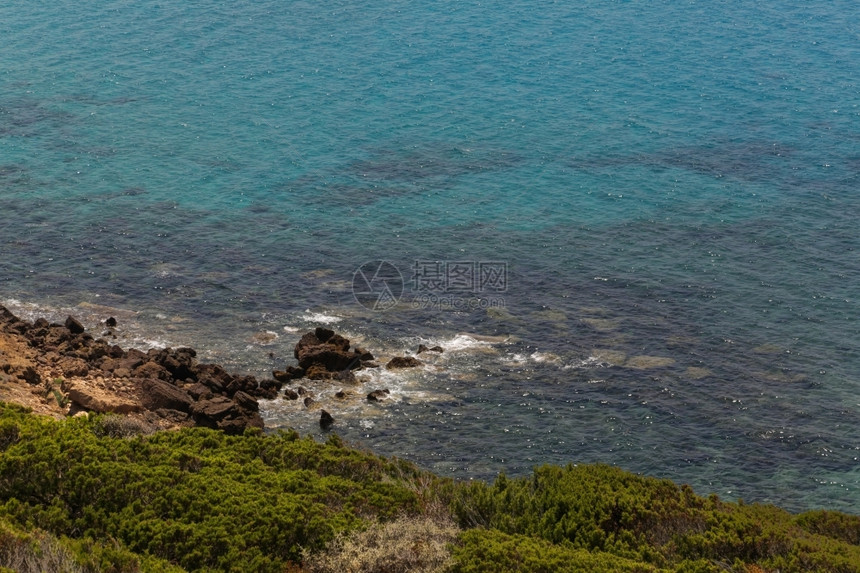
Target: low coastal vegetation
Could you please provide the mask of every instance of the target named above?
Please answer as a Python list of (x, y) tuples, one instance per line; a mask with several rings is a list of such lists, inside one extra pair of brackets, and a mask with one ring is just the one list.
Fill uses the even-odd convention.
[(460, 483), (433, 475), (401, 460), (383, 458), (348, 447), (334, 434), (324, 444), (289, 431), (269, 434), (251, 427), (238, 436), (203, 427), (154, 432), (116, 415), (82, 416), (60, 421), (34, 414), (20, 406), (0, 403), (0, 566), (13, 571), (135, 572), (140, 571), (356, 572), (647, 571), (720, 572), (860, 571), (860, 517), (820, 510), (794, 515), (772, 506), (728, 502), (695, 494), (690, 488), (600, 465), (538, 467), (530, 477), (511, 479), (501, 475), (492, 483)]

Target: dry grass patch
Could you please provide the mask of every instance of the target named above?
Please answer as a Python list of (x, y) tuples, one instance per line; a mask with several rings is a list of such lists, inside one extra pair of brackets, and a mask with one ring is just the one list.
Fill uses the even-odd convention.
[(439, 573), (449, 570), (452, 564), (450, 545), (456, 540), (459, 530), (451, 521), (420, 516), (416, 517), (403, 517), (387, 523), (376, 523), (368, 529), (337, 537), (324, 551), (313, 554), (306, 552), (304, 556), (304, 568), (311, 573), (325, 573), (335, 571), (346, 573)]

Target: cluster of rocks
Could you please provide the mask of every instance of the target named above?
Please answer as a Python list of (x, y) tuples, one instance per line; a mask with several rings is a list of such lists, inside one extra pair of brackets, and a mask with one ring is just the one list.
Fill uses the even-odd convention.
[[(88, 333), (79, 321), (70, 316), (63, 324), (53, 323), (41, 318), (32, 323), (19, 319), (6, 309), (0, 306), (0, 331), (23, 337), (36, 352), (33, 366), (25, 366), (21, 372), (9, 372), (33, 385), (50, 384), (50, 379), (63, 378), (62, 390), (71, 402), (73, 408), (99, 412), (133, 413), (142, 412), (162, 418), (174, 425), (197, 425), (220, 429), (232, 433), (240, 433), (249, 427), (263, 428), (263, 422), (259, 414), (258, 397), (275, 398), (282, 384), (275, 380), (258, 381), (254, 376), (233, 376), (216, 364), (198, 364), (195, 350), (190, 348), (138, 350), (126, 350), (102, 338), (97, 339)], [(111, 318), (105, 322), (110, 327), (116, 327), (116, 320)]]
[(315, 380), (335, 380), (352, 383), (356, 382), (354, 370), (377, 367), (372, 354), (361, 348), (356, 347), (350, 350), (350, 341), (332, 330), (322, 327), (317, 327), (314, 332), (309, 332), (302, 336), (294, 349), (294, 356), (298, 361), (298, 367), (291, 366), (282, 371), (274, 371), (273, 375), (276, 380), (283, 382), (303, 378)]
[[(45, 397), (56, 390), (54, 381), (63, 380), (60, 389), (74, 411), (114, 412), (120, 414), (139, 415), (158, 426), (204, 426), (239, 434), (249, 427), (263, 428), (258, 398), (274, 399), (285, 385), (298, 379), (323, 380), (358, 386), (355, 371), (380, 367), (371, 353), (361, 347), (352, 347), (349, 340), (330, 329), (320, 327), (303, 335), (293, 350), (297, 365), (274, 371), (272, 378), (259, 380), (254, 376), (231, 374), (217, 364), (199, 363), (193, 348), (126, 350), (106, 339), (93, 337), (76, 318), (69, 316), (62, 325), (41, 318), (31, 323), (17, 317), (0, 305), (0, 332), (15, 337), (28, 351), (16, 351), (15, 355), (28, 354), (29, 360), (5, 361), (0, 350), (0, 376), (15, 378), (35, 387), (45, 387)], [(305, 407), (317, 407), (313, 393), (300, 386), (284, 389), (284, 398), (295, 400), (302, 399)], [(387, 369), (412, 368), (424, 363), (412, 356), (396, 356), (384, 364)], [(389, 389), (372, 389), (366, 396), (368, 401), (380, 402), (390, 398)], [(118, 324), (112, 316), (103, 322), (107, 330), (102, 336), (110, 338)], [(325, 429), (333, 424), (335, 418), (322, 409), (320, 423)], [(417, 352), (443, 352), (441, 347), (428, 348), (422, 345)], [(341, 390), (334, 395), (340, 400), (355, 394)]]
[[(348, 339), (330, 329), (318, 326), (314, 331), (304, 334), (294, 348), (294, 356), (298, 362), (298, 366), (291, 366), (273, 373), (275, 380), (285, 383), (304, 378), (312, 380), (328, 380), (348, 384), (359, 384), (354, 372), (364, 369), (380, 367), (372, 353), (360, 347), (352, 347)], [(285, 388), (284, 398), (295, 400), (302, 398), (305, 406), (310, 407), (316, 404), (312, 394), (302, 386), (295, 388)], [(415, 367), (424, 364), (419, 359), (407, 356), (398, 356), (390, 359), (385, 366), (387, 370)], [(389, 389), (374, 389), (367, 394), (367, 401), (380, 402), (386, 400), (390, 395)], [(321, 410), (320, 425), (325, 428), (330, 427), (335, 421), (329, 412)], [(418, 353), (427, 351), (442, 352), (442, 347), (428, 348), (422, 345), (418, 348)], [(340, 389), (334, 396), (339, 399), (345, 399), (353, 394)]]

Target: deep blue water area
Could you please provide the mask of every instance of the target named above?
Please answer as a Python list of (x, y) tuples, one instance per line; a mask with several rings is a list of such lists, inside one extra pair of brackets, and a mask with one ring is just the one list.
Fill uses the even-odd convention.
[[(351, 441), (463, 479), (526, 474), (534, 464), (602, 462), (691, 484), (699, 493), (781, 504), (790, 509), (860, 507), (860, 52), (860, 10), (852, 2), (620, 2), (540, 3), (531, 1), (406, 3), (274, 2), (101, 3), (60, 1), (42, 6), (13, 1), (0, 6), (0, 300), (26, 317), (80, 315), (92, 330), (108, 315), (118, 316), (123, 344), (193, 346), (205, 358), (260, 375), (292, 363), (292, 347), (305, 330), (325, 323), (386, 358), (429, 344), (446, 348), (418, 370), (367, 372), (361, 389), (388, 387), (393, 399), (383, 404), (326, 401), (338, 387), (313, 388), (338, 421), (334, 429)], [(386, 260), (402, 274), (403, 293), (389, 309), (366, 308), (354, 297), (356, 270)], [(504, 282), (428, 291), (418, 280), (431, 263), (444, 270), (505, 268)], [(262, 404), (267, 424), (318, 434), (317, 413), (280, 399)]]

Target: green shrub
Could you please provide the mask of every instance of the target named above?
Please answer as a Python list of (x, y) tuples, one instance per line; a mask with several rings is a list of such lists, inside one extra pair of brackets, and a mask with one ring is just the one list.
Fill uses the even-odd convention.
[[(509, 479), (502, 474), (494, 483), (454, 483), (399, 460), (389, 460), (349, 448), (335, 435), (323, 444), (290, 431), (267, 435), (255, 430), (236, 437), (203, 428), (151, 433), (125, 418), (98, 416), (57, 421), (29, 413), (26, 409), (0, 403), (0, 569), (127, 573), (196, 571), (267, 572), (297, 571), (303, 558), (309, 570), (378, 571), (420, 570), (489, 571), (674, 571), (688, 573), (813, 571), (855, 573), (860, 572), (860, 517), (820, 510), (795, 516), (773, 506), (736, 504), (694, 495), (691, 488), (602, 466), (537, 467), (529, 478)], [(452, 513), (463, 533), (445, 524)]]
[(558, 573), (590, 571), (603, 571), (641, 573), (657, 571), (654, 566), (626, 559), (602, 552), (592, 552), (584, 549), (574, 548), (567, 544), (557, 545), (543, 539), (522, 535), (511, 535), (495, 530), (471, 529), (460, 534), (460, 545), (454, 547), (453, 554), (455, 562), (452, 571), (456, 573), (497, 573), (502, 571), (512, 573)]
[(229, 436), (217, 431), (199, 428), (120, 438), (113, 437), (111, 418), (71, 419), (59, 423), (0, 405), (0, 423), (15, 423), (20, 437), (0, 458), (0, 510), (18, 523), (74, 538), (108, 539), (110, 535), (136, 554), (153, 556), (190, 570), (281, 571), (289, 561), (298, 562), (302, 548), (320, 549), (340, 532), (358, 529), (366, 518), (388, 519), (418, 510), (417, 496), (401, 480), (405, 465), (346, 448), (337, 438), (323, 444), (288, 433), (270, 436), (252, 432), (242, 436)]
[(542, 539), (555, 545), (598, 553), (606, 553), (644, 564), (689, 571), (718, 571), (727, 567), (754, 565), (783, 572), (815, 570), (860, 572), (860, 548), (856, 543), (858, 518), (841, 514), (806, 514), (797, 518), (777, 507), (754, 504), (746, 505), (722, 502), (715, 496), (704, 498), (695, 495), (688, 486), (679, 487), (669, 481), (637, 476), (609, 466), (545, 466), (536, 468), (530, 478), (511, 480), (502, 475), (491, 486), (477, 481), (457, 490), (452, 506), (461, 527), (482, 527), (510, 534)]
[(838, 539), (853, 545), (860, 545), (860, 516), (850, 515), (832, 511), (819, 510), (803, 513), (797, 517), (796, 522), (799, 526), (810, 532)]

